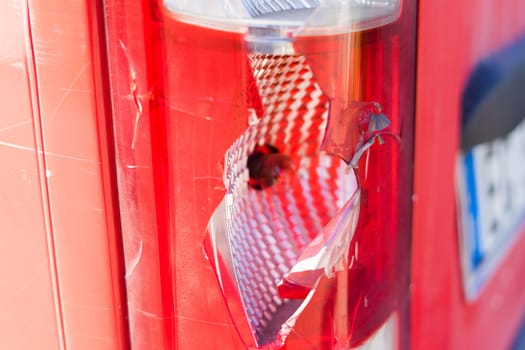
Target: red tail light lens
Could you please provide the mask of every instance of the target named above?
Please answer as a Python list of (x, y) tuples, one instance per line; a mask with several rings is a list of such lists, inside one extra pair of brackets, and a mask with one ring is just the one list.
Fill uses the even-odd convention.
[[(124, 226), (142, 225), (148, 229), (123, 238), (141, 242), (160, 273), (157, 286), (148, 297), (161, 294), (162, 305), (142, 300), (142, 306), (155, 307), (162, 312), (160, 327), (168, 347), (177, 344), (182, 348), (207, 348), (221, 342), (227, 348), (249, 347), (298, 349), (313, 348), (352, 348), (388, 337), (395, 346), (406, 347), (410, 246), (410, 209), (412, 145), (414, 22), (413, 3), (405, 1), (403, 15), (397, 23), (368, 29), (392, 20), (387, 16), (372, 16), (358, 26), (344, 25), (355, 32), (341, 34), (340, 28), (315, 35), (315, 29), (323, 28), (319, 19), (299, 34), (275, 41), (275, 28), (258, 27), (245, 33), (233, 29), (225, 22), (213, 29), (209, 17), (198, 23), (188, 13), (174, 7), (149, 9), (144, 33), (146, 55), (134, 53), (131, 34), (113, 41), (112, 67), (114, 104), (120, 189), (122, 208), (145, 208), (133, 214), (122, 212)], [(333, 13), (333, 8), (314, 2), (301, 10)], [(130, 85), (119, 83), (117, 66), (128, 68)], [(202, 339), (196, 335), (202, 330), (214, 334), (214, 339)], [(126, 94), (138, 113), (127, 114)], [(130, 282), (129, 294), (147, 288)], [(137, 321), (135, 330), (142, 333), (147, 323)], [(132, 323), (141, 313), (130, 306)], [(144, 159), (144, 164), (129, 164), (130, 159)], [(135, 257), (130, 247), (127, 259), (131, 263)], [(242, 18), (232, 22), (237, 26), (246, 25)], [(143, 272), (146, 277), (156, 272), (155, 268)], [(109, 39), (117, 28), (109, 26)], [(262, 11), (244, 4), (249, 11)], [(206, 255), (201, 253), (204, 239)], [(129, 26), (128, 33), (138, 33)]]

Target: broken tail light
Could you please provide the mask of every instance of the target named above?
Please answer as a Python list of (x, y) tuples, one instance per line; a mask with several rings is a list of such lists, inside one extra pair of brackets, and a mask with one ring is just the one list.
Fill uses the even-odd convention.
[[(155, 234), (161, 274), (161, 290), (168, 343), (204, 348), (210, 343), (195, 336), (202, 330), (210, 333), (216, 325), (232, 323), (238, 340), (231, 340), (228, 332), (214, 331), (215, 342), (241, 344), (247, 348), (288, 349), (407, 348), (408, 294), (409, 289), (414, 37), (414, 1), (392, 1), (182, 1), (167, 1), (152, 10), (149, 38), (151, 52), (146, 55), (147, 93), (138, 94), (140, 116), (128, 125), (127, 142), (120, 142), (124, 133), (116, 128), (116, 139), (129, 155), (150, 157), (152, 184), (133, 180), (137, 189), (153, 188), (154, 206), (157, 229)], [(124, 39), (119, 44), (125, 61), (132, 62)], [(132, 176), (121, 171), (119, 182), (123, 186)], [(152, 213), (136, 213), (135, 221)], [(131, 203), (121, 191), (121, 202)]]

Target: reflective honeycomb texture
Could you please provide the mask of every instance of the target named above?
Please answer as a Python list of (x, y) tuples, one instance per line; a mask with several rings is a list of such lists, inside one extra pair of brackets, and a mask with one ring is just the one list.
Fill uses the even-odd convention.
[[(345, 163), (338, 158), (321, 153), (320, 149), (327, 123), (329, 108), (329, 100), (321, 91), (303, 57), (298, 55), (285, 55), (281, 56), (253, 54), (249, 57), (262, 108), (259, 116), (253, 111), (248, 130), (231, 146), (226, 155), (224, 179), (228, 195), (226, 202), (226, 223), (231, 249), (236, 282), (257, 345), (270, 344), (279, 339), (284, 324), (291, 319), (304, 300), (281, 299), (277, 291), (277, 285), (295, 263), (302, 250), (322, 229), (355, 190), (355, 181)], [(255, 190), (248, 186), (249, 176), (246, 162), (251, 153), (258, 145), (270, 144), (279, 150), (280, 154), (289, 158), (291, 164), (270, 188)]]

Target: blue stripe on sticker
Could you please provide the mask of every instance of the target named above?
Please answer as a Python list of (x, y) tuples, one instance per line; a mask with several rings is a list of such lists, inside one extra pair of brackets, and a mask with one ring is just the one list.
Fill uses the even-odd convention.
[(471, 151), (464, 156), (464, 162), (466, 182), (466, 191), (468, 202), (468, 210), (470, 225), (469, 233), (471, 237), (470, 241), (473, 247), (471, 259), (472, 268), (474, 269), (479, 266), (483, 259), (483, 254), (480, 239), (480, 230), (478, 217), (479, 213), (476, 182), (474, 153)]

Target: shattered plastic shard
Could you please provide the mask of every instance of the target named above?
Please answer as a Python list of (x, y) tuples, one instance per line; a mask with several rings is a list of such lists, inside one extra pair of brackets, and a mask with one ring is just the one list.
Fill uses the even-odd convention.
[(357, 162), (361, 156), (368, 148), (372, 146), (376, 138), (380, 137), (380, 132), (389, 127), (390, 121), (385, 114), (381, 113), (382, 107), (376, 102), (370, 102), (352, 101), (345, 107), (332, 106), (330, 113), (326, 136), (322, 146), (323, 150), (340, 158), (353, 167), (357, 167)]
[(282, 297), (295, 297), (302, 296), (294, 289), (299, 288), (299, 291), (308, 292), (314, 288), (323, 273), (328, 277), (332, 277), (336, 271), (344, 271), (348, 266), (348, 256), (350, 243), (356, 228), (359, 214), (360, 196), (360, 191), (357, 187), (356, 190), (352, 196), (323, 229), (319, 235), (303, 250), (298, 259), (283, 280), (279, 284), (279, 292)]

